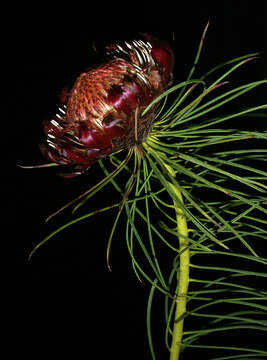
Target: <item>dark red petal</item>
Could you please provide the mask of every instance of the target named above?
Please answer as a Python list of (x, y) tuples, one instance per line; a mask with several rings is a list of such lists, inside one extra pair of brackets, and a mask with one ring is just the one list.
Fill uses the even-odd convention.
[(144, 33), (142, 35), (144, 36), (147, 41), (149, 41), (152, 46), (151, 54), (156, 63), (156, 64), (160, 65), (163, 69), (163, 78), (164, 86), (168, 85), (169, 78), (173, 70), (174, 62), (174, 55), (173, 51), (171, 47), (167, 42), (154, 37), (148, 34)]
[(170, 75), (172, 71), (172, 65), (173, 67), (172, 61), (172, 57), (168, 50), (163, 48), (153, 48), (151, 52), (152, 56), (156, 62), (162, 66), (163, 68), (163, 73), (164, 81), (167, 82)]
[(40, 147), (40, 149), (44, 157), (45, 157), (49, 160), (53, 162), (57, 163), (61, 165), (65, 165), (70, 164), (70, 161), (63, 156), (58, 153), (55, 151), (51, 149), (47, 146), (43, 144), (41, 144)]
[(108, 124), (104, 126), (105, 133), (111, 138), (118, 138), (124, 135), (125, 130), (123, 129), (121, 125), (121, 121), (119, 119), (115, 119)]
[(88, 150), (87, 151), (87, 161), (92, 163), (96, 161), (100, 158), (102, 154), (102, 150), (100, 149), (90, 149)]
[(92, 148), (96, 147), (96, 143), (94, 137), (93, 139), (92, 130), (88, 128), (89, 127), (85, 125), (81, 125), (79, 131), (79, 139), (81, 143), (90, 148)]
[(98, 148), (102, 149), (109, 147), (111, 143), (111, 138), (109, 136), (101, 135), (103, 134), (96, 132), (98, 131), (93, 131), (92, 136), (94, 140), (96, 145), (95, 147)]
[(110, 137), (100, 133), (95, 130), (89, 129), (87, 125), (82, 125), (79, 130), (79, 138), (80, 142), (89, 148), (105, 148), (110, 146), (111, 142), (111, 141)]
[(56, 174), (64, 178), (74, 178), (80, 175), (90, 168), (90, 164), (86, 163), (84, 164), (79, 164), (75, 166), (74, 165), (73, 171), (68, 172), (64, 173), (58, 173)]
[(140, 85), (136, 84), (138, 83), (130, 82), (132, 83), (128, 83), (124, 84), (126, 85), (113, 87), (109, 93), (108, 98), (108, 100), (113, 106), (117, 111), (121, 112), (121, 111), (128, 115), (139, 106), (139, 100), (143, 95), (144, 97), (144, 92)]
[(86, 157), (86, 155), (81, 152), (76, 151), (68, 147), (66, 147), (61, 149), (62, 155), (66, 158), (70, 160), (74, 163), (84, 163), (88, 161)]
[[(57, 173), (58, 176), (69, 179), (72, 178), (74, 178), (82, 174), (82, 172), (72, 172), (68, 173)], [(87, 169), (86, 167), (84, 171), (88, 170)]]

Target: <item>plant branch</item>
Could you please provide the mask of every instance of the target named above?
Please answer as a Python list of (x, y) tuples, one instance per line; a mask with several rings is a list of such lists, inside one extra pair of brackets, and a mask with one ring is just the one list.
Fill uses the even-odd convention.
[[(183, 334), (184, 316), (186, 312), (187, 298), (188, 289), (189, 283), (189, 273), (190, 255), (189, 244), (186, 238), (188, 234), (187, 222), (185, 214), (178, 204), (174, 200), (175, 211), (176, 209), (177, 227), (177, 232), (183, 236), (178, 236), (179, 242), (180, 259), (180, 263), (179, 268), (177, 274), (178, 288), (178, 292), (176, 300), (176, 309), (175, 313), (173, 329), (172, 338), (172, 343), (170, 351), (170, 360), (178, 360), (181, 349)], [(178, 198), (183, 204), (183, 199), (180, 192), (174, 185), (170, 183), (170, 185)]]

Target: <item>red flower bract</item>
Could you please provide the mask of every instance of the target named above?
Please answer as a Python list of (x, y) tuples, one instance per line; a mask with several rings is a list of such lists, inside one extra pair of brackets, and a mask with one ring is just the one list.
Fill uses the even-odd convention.
[(171, 84), (172, 72), (174, 61), (173, 51), (168, 44), (144, 33), (143, 38), (127, 42), (119, 42), (106, 47), (105, 51), (110, 60), (99, 66), (81, 74), (76, 81), (73, 87), (68, 93), (65, 89), (61, 97), (62, 102), (57, 114), (50, 120), (44, 122), (44, 130), (47, 137), (47, 145), (41, 145), (41, 151), (50, 160), (61, 165), (73, 165), (75, 170), (63, 176), (71, 177), (81, 174), (97, 161), (110, 153), (118, 150), (135, 146), (145, 141), (151, 129), (157, 106), (153, 105), (144, 116), (140, 116), (145, 108)]

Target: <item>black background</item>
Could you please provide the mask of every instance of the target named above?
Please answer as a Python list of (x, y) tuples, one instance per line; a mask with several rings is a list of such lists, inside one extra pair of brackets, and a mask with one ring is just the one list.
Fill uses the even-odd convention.
[[(83, 176), (76, 179), (63, 179), (56, 176), (54, 169), (25, 170), (17, 168), (16, 164), (34, 165), (44, 163), (38, 147), (43, 138), (42, 121), (52, 115), (56, 108), (61, 89), (73, 82), (80, 72), (94, 64), (96, 57), (93, 50), (93, 43), (99, 49), (104, 42), (129, 35), (128, 30), (146, 32), (171, 41), (174, 32), (176, 61), (174, 77), (176, 81), (184, 80), (192, 64), (202, 31), (209, 19), (210, 26), (199, 66), (200, 75), (214, 65), (229, 59), (257, 51), (261, 52), (261, 58), (241, 72), (239, 80), (254, 80), (267, 77), (267, 5), (265, 1), (227, 1), (209, 6), (188, 1), (188, 7), (160, 4), (129, 4), (130, 9), (110, 15), (108, 9), (97, 10), (89, 8), (87, 22), (79, 18), (86, 13), (79, 8), (79, 16), (73, 13), (73, 19), (64, 18), (63, 14), (56, 15), (52, 6), (43, 18), (43, 9), (17, 9), (18, 20), (14, 18), (10, 9), (10, 25), (4, 36), (7, 46), (2, 56), (8, 63), (2, 70), (3, 78), (7, 76), (8, 80), (6, 88), (8, 112), (2, 120), (2, 202), (3, 206), (2, 247), (8, 246), (8, 250), (2, 252), (3, 263), (7, 262), (4, 272), (9, 286), (5, 296), (9, 305), (6, 310), (9, 319), (6, 331), (11, 342), (11, 350), (20, 348), (21, 355), (45, 354), (61, 357), (74, 353), (76, 358), (106, 358), (111, 355), (119, 359), (150, 359), (146, 336), (145, 319), (147, 295), (150, 287), (139, 284), (133, 273), (123, 236), (124, 230), (124, 220), (120, 222), (114, 241), (111, 258), (112, 274), (107, 269), (105, 255), (108, 236), (115, 213), (110, 212), (87, 220), (59, 234), (37, 252), (29, 263), (27, 259), (32, 247), (58, 226), (70, 219), (70, 210), (45, 225), (43, 220), (54, 211), (80, 194), (102, 177), (97, 165)], [(160, 301), (155, 307), (154, 318), (156, 351), (162, 355), (159, 359), (168, 359), (167, 353), (163, 349), (163, 309)], [(119, 200), (118, 195), (109, 189), (88, 203), (88, 211)], [(266, 102), (266, 89), (255, 99), (258, 104)]]

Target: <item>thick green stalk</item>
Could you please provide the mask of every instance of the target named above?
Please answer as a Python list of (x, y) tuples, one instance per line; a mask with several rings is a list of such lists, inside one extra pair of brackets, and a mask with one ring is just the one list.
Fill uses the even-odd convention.
[[(177, 273), (178, 287), (178, 292), (176, 300), (176, 308), (173, 328), (171, 349), (170, 350), (170, 360), (178, 360), (181, 349), (181, 345), (183, 336), (184, 314), (186, 313), (187, 297), (189, 282), (189, 273), (190, 255), (189, 244), (185, 237), (188, 237), (188, 231), (186, 217), (183, 210), (179, 206), (175, 201), (174, 204), (176, 212), (178, 237), (179, 241), (180, 259), (180, 263), (179, 268)], [(183, 199), (180, 192), (174, 185), (170, 183), (170, 185), (174, 191), (178, 199), (183, 203)]]

